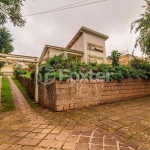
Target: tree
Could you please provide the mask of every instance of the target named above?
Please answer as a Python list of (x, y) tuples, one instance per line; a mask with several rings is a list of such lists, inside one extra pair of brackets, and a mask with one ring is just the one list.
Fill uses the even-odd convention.
[(35, 64), (30, 63), (29, 65), (28, 63), (28, 68), (32, 70), (35, 69)]
[(114, 50), (111, 52), (111, 56), (106, 57), (112, 61), (112, 66), (119, 66), (119, 59), (122, 54), (117, 51), (119, 50)]
[[(149, 55), (150, 53), (150, 0), (145, 0), (146, 4), (146, 6), (142, 6), (147, 9), (145, 11), (142, 15), (141, 13), (141, 18), (134, 21), (131, 25), (131, 31), (135, 28), (135, 33), (139, 32), (139, 35), (137, 39), (136, 38), (135, 49), (138, 45), (139, 46), (141, 47), (141, 51), (144, 53)], [(136, 28), (134, 27), (136, 26)]]
[[(4, 27), (5, 28), (0, 28), (0, 53), (11, 53), (14, 49), (13, 45), (12, 44), (13, 41), (12, 36), (8, 30), (8, 29)], [(5, 62), (0, 62), (0, 68), (2, 68), (4, 66)]]
[(13, 41), (12, 36), (7, 28), (3, 27), (5, 28), (0, 28), (0, 53), (11, 53), (14, 49), (13, 45), (12, 44)]
[(21, 12), (21, 6), (23, 6), (23, 1), (26, 1), (24, 0), (0, 0), (0, 26), (2, 26), (6, 23), (7, 23), (9, 18), (10, 22), (12, 22), (14, 26), (18, 26), (21, 27), (25, 25), (25, 20), (23, 19), (20, 10)]

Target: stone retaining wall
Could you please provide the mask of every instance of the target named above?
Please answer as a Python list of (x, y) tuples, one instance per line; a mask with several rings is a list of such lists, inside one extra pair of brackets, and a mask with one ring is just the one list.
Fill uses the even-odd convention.
[[(39, 103), (42, 103), (40, 104), (48, 108), (52, 108), (53, 104), (54, 105), (55, 95), (56, 91), (55, 93), (55, 87), (54, 83), (49, 85), (39, 84), (38, 94), (39, 93), (38, 95)], [(35, 98), (35, 82), (29, 78), (21, 76), (18, 76), (17, 78), (20, 82), (23, 85), (33, 98)]]
[[(115, 81), (111, 82), (105, 82), (102, 80), (90, 80), (92, 81), (80, 79), (81, 80), (77, 82), (73, 80), (68, 80), (64, 83), (60, 83), (57, 81), (54, 83), (49, 85), (45, 85), (39, 84), (39, 102), (44, 106), (48, 108), (50, 108), (56, 111), (59, 111), (76, 109), (85, 107), (96, 106), (96, 105), (110, 103), (120, 101), (132, 99), (143, 97), (150, 96), (150, 80), (144, 81), (146, 80), (138, 79), (125, 79), (120, 82)], [(19, 81), (24, 85), (29, 92), (33, 95), (34, 87), (34, 82), (29, 79), (22, 77), (18, 77)]]

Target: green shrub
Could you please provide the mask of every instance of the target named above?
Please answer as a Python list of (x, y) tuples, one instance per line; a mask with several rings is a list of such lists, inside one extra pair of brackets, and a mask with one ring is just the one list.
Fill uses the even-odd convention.
[(134, 58), (134, 59), (130, 61), (130, 63), (131, 67), (135, 69), (139, 69), (144, 70), (150, 72), (150, 65), (148, 61), (142, 59)]
[(106, 57), (112, 61), (112, 66), (119, 66), (119, 59), (122, 54), (117, 51), (119, 50), (114, 50), (111, 52), (111, 56)]
[[(40, 65), (43, 66), (48, 66), (54, 69), (55, 72), (50, 74), (51, 76), (55, 76), (56, 80), (62, 80), (64, 81), (72, 77), (73, 79), (77, 79), (84, 78), (89, 79), (93, 78), (93, 79), (97, 78), (97, 76), (101, 74), (101, 73), (106, 74), (104, 75), (110, 74), (110, 80), (116, 80), (120, 82), (122, 79), (127, 78), (131, 78), (135, 79), (139, 78), (146, 79), (150, 79), (150, 65), (148, 62), (141, 60), (135, 59), (131, 61), (131, 67), (122, 65), (103, 64), (91, 63), (86, 63), (78, 61), (76, 62), (70, 59), (65, 59), (61, 56), (55, 56), (49, 60), (44, 64)], [(31, 74), (31, 78), (34, 78), (35, 71), (32, 71)], [(63, 71), (61, 71), (58, 69), (63, 69)], [(98, 77), (101, 78), (102, 78), (102, 76)]]
[(0, 72), (0, 76), (3, 76), (3, 72)]
[(20, 75), (28, 74), (26, 73), (28, 72), (20, 67), (17, 67), (15, 71), (13, 73), (16, 77)]

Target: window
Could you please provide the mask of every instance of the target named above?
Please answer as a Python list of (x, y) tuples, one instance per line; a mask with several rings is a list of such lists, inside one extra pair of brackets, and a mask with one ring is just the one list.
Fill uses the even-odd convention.
[(96, 45), (88, 43), (88, 50), (98, 51), (103, 53), (103, 47), (101, 46)]

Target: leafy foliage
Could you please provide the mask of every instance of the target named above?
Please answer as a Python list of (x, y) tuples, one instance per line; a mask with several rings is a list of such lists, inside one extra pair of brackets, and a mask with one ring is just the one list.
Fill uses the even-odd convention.
[(21, 68), (22, 67), (17, 67), (15, 71), (13, 73), (17, 78), (18, 75), (22, 75), (27, 74), (27, 71)]
[(4, 75), (3, 72), (0, 72), (0, 76), (3, 76)]
[[(146, 4), (146, 6), (142, 6), (147, 9), (145, 11), (142, 15), (141, 13), (141, 18), (134, 21), (131, 25), (131, 29), (132, 31), (135, 27), (135, 30), (135, 33), (139, 32), (140, 33), (138, 38), (136, 39), (135, 48), (138, 46), (140, 46), (143, 53), (148, 54), (150, 54), (150, 31), (149, 33), (150, 29), (150, 0), (145, 0)], [(135, 26), (137, 25), (136, 29)]]
[(5, 62), (0, 62), (0, 70), (5, 64)]
[[(49, 75), (54, 76), (55, 76), (56, 80), (60, 80), (64, 81), (68, 79), (68, 78), (72, 78), (77, 80), (82, 78), (87, 79), (103, 78), (103, 74), (105, 74), (105, 76), (108, 72), (110, 76), (109, 77), (110, 80), (115, 80), (120, 81), (125, 78), (131, 78), (136, 79), (140, 78), (145, 79), (150, 79), (150, 64), (147, 62), (142, 60), (136, 59), (132, 60), (131, 63), (131, 67), (122, 65), (116, 65), (114, 66), (110, 64), (104, 64), (90, 63), (78, 62), (80, 61), (74, 62), (73, 60), (69, 59), (65, 59), (61, 56), (55, 56), (49, 60), (44, 64), (41, 65), (44, 66), (48, 66), (54, 69), (56, 71), (52, 74)], [(34, 70), (31, 74), (31, 78), (34, 78), (34, 74), (35, 72)], [(99, 76), (100, 74), (100, 78)]]
[(29, 65), (28, 63), (28, 68), (32, 70), (35, 68), (35, 64), (31, 63)]
[(0, 28), (0, 53), (9, 53), (13, 52), (14, 48), (12, 44), (13, 41), (12, 36), (7, 28), (3, 27), (5, 28)]
[(114, 50), (111, 52), (111, 56), (108, 56), (108, 60), (109, 58), (112, 62), (112, 65), (115, 66), (119, 66), (119, 59), (122, 54), (117, 51), (119, 50)]
[[(0, 53), (9, 53), (13, 52), (14, 48), (12, 44), (13, 41), (12, 36), (7, 28), (3, 27), (4, 28), (0, 28)], [(0, 68), (2, 68), (4, 66), (5, 62), (0, 62)]]
[(3, 25), (8, 22), (8, 18), (10, 21), (11, 22), (12, 22), (14, 26), (18, 26), (21, 27), (25, 25), (25, 21), (22, 17), (21, 12), (21, 6), (23, 6), (23, 1), (26, 1), (24, 0), (0, 0), (0, 25)]

